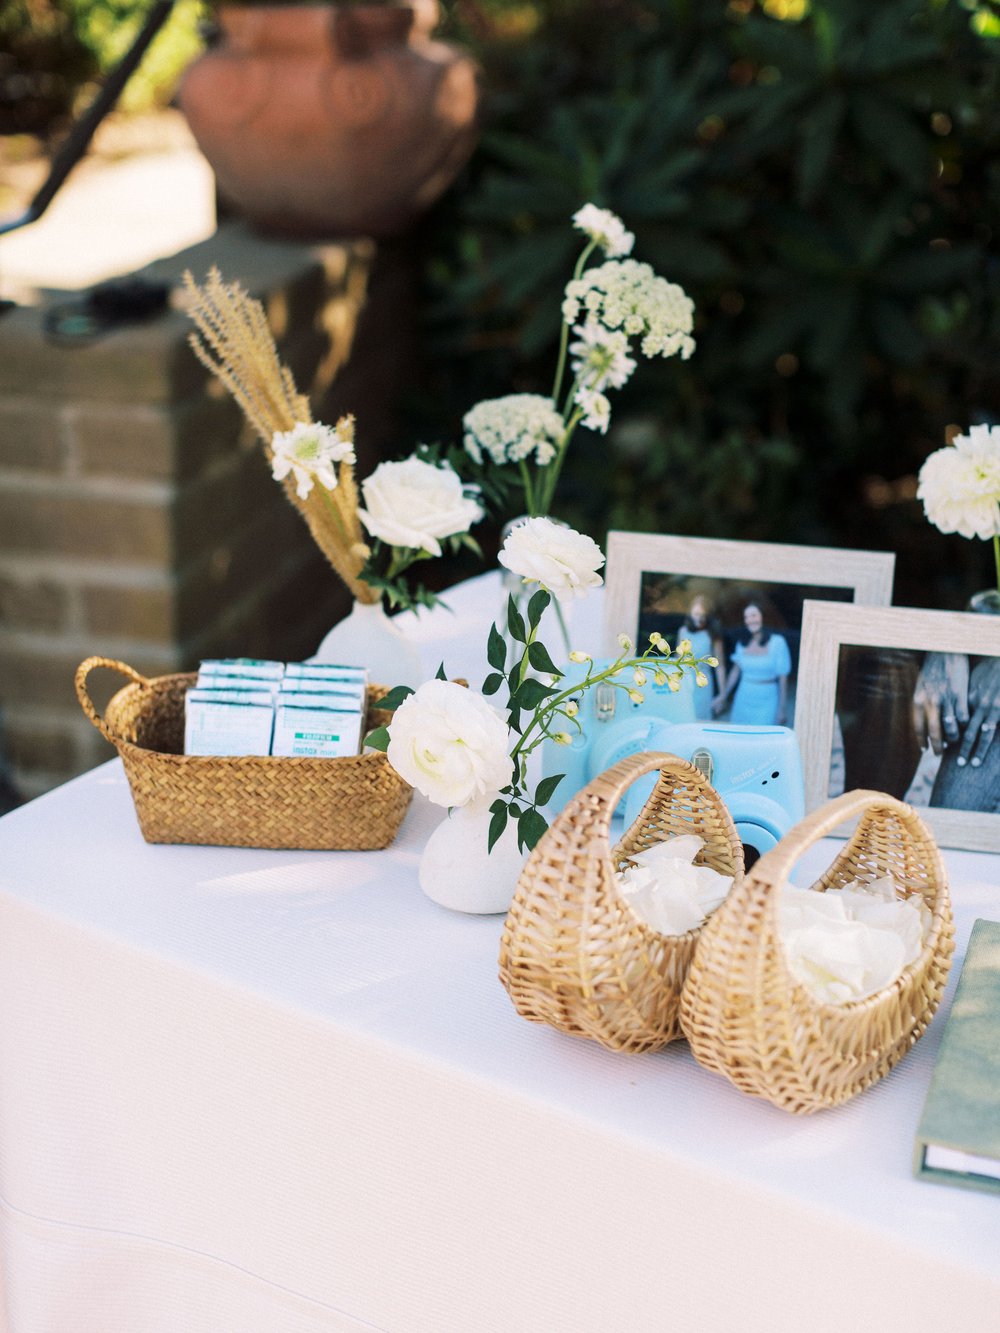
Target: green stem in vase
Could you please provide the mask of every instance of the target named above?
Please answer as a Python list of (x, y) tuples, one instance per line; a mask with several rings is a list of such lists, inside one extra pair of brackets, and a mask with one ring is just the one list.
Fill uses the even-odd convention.
[(522, 459), (519, 464), (519, 468), (525, 495), (525, 504), (527, 512), (530, 517), (537, 517), (537, 512), (530, 470), (526, 461)]
[(995, 562), (998, 594), (1000, 592), (1000, 534), (994, 534), (993, 541)]
[(557, 449), (556, 457), (546, 467), (542, 482), (542, 496), (541, 511), (544, 515), (549, 513), (567, 449), (577, 426), (585, 413), (578, 407), (569, 418), (561, 441)]
[[(563, 319), (560, 340), (560, 345), (552, 397), (553, 404), (558, 404), (566, 362), (568, 347), (569, 325)], [(573, 274), (573, 281), (578, 280), (582, 275), (587, 261), (597, 245), (597, 241), (591, 241), (584, 249), (580, 256)]]

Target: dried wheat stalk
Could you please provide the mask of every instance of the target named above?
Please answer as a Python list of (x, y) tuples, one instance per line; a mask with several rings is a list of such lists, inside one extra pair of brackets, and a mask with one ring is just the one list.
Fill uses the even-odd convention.
[[(188, 271), (183, 278), (189, 300), (188, 313), (198, 329), (188, 339), (197, 358), (228, 388), (262, 441), (269, 461), (274, 434), (291, 430), (296, 424), (313, 422), (308, 398), (298, 392), (291, 372), (281, 364), (264, 309), (236, 283), (225, 283), (214, 266), (201, 287)], [(298, 496), (291, 474), (283, 482), (287, 497), (302, 514), (317, 545), (358, 601), (375, 604), (381, 595), (359, 577), (369, 554), (358, 516), (358, 494), (351, 463), (340, 462), (337, 487), (331, 491), (317, 483), (304, 500)]]

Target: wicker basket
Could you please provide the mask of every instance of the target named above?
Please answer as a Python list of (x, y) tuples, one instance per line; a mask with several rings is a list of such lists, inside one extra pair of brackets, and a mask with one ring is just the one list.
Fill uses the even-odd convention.
[[(122, 662), (91, 656), (78, 667), (75, 680), (78, 697), (88, 718), (117, 749), (128, 777), (143, 838), (152, 843), (184, 843), (288, 849), (371, 850), (388, 846), (396, 836), (412, 796), (412, 788), (397, 775), (382, 752), (336, 758), (280, 757), (208, 757), (183, 755), (185, 693), (196, 682), (195, 674), (174, 674), (148, 680)], [(110, 667), (132, 681), (113, 696), (102, 720), (89, 696), (86, 679), (95, 667)], [(368, 696), (368, 727), (385, 723), (390, 716), (373, 706), (387, 689), (371, 685)]]
[[(954, 946), (952, 916), (944, 868), (934, 840), (913, 809), (881, 792), (855, 791), (838, 798), (802, 821), (756, 864), (704, 928), (683, 992), (681, 1014), (684, 1032), (699, 1063), (728, 1077), (739, 1088), (794, 1113), (808, 1113), (845, 1102), (883, 1077), (925, 1031), (941, 999)], [(902, 896), (921, 894), (931, 912), (931, 922), (921, 955), (890, 986), (862, 1000), (838, 1006), (818, 1004), (787, 970), (777, 927), (778, 892), (799, 857), (812, 844), (855, 816), (861, 816), (856, 830), (812, 888), (820, 891), (891, 874)]]
[[(731, 818), (715, 791), (692, 765), (670, 754), (647, 753), (624, 759), (576, 794), (540, 841), (524, 867), (505, 926), (500, 953), (500, 977), (520, 1015), (571, 1034), (588, 1037), (613, 1050), (636, 1052), (658, 1049), (679, 1036), (678, 1010), (681, 987), (701, 929), (677, 937), (660, 936), (637, 917), (617, 890), (613, 873), (634, 853), (677, 834), (699, 834), (706, 843), (697, 860), (729, 876), (742, 874), (743, 850)], [(636, 778), (659, 768), (661, 775), (641, 814), (613, 852), (609, 845), (609, 823), (622, 794)]]

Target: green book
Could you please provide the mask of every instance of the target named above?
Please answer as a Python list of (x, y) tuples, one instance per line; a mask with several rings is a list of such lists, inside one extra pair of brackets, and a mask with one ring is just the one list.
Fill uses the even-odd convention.
[(1000, 922), (980, 919), (975, 922), (917, 1133), (913, 1171), (919, 1178), (957, 1186), (1000, 1192)]

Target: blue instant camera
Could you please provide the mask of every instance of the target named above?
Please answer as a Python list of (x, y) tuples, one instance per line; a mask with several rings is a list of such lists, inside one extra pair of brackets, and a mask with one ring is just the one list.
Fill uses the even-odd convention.
[[(696, 721), (694, 714), (694, 682), (686, 672), (678, 693), (654, 685), (650, 671), (641, 705), (632, 702), (625, 691), (604, 683), (582, 693), (578, 718), (582, 728), (568, 747), (547, 741), (542, 748), (543, 775), (565, 774), (549, 807), (557, 810), (597, 775), (627, 756), (652, 750), (668, 752), (691, 761), (717, 791), (730, 812), (745, 849), (747, 867), (771, 847), (804, 815), (804, 793), (800, 754), (794, 734), (789, 728)], [(631, 785), (624, 802), (626, 828), (634, 821), (655, 785), (655, 772)], [(585, 667), (567, 669), (563, 687), (585, 679)], [(596, 663), (597, 672), (610, 664)]]

